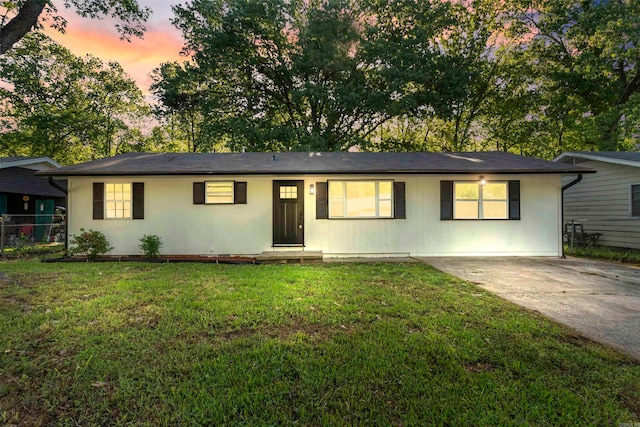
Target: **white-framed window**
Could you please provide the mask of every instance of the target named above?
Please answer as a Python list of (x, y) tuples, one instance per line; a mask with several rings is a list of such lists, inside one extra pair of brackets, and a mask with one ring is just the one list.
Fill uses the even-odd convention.
[(488, 182), (482, 185), (476, 181), (461, 181), (459, 182), (454, 182), (454, 219), (508, 219), (508, 182)]
[(132, 216), (132, 194), (131, 183), (107, 183), (105, 186), (105, 219), (130, 219)]
[(234, 204), (234, 181), (210, 181), (205, 183), (205, 204)]
[(640, 217), (640, 183), (636, 184), (630, 184), (630, 217)]
[(393, 181), (389, 180), (379, 180), (377, 181), (329, 181), (328, 186), (329, 218), (393, 218)]

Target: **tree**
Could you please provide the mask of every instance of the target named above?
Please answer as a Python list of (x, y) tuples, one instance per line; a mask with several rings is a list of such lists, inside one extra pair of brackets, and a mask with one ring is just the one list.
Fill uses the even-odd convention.
[(176, 17), (173, 23), (183, 32), (186, 42), (185, 51), (193, 54), (194, 65), (189, 67), (189, 74), (198, 80), (197, 88), (207, 88), (207, 106), (203, 109), (206, 132), (227, 140), (231, 149), (268, 150), (346, 150), (355, 145), (364, 146), (370, 135), (383, 124), (407, 113), (415, 116), (450, 115), (452, 102), (462, 94), (456, 82), (465, 76), (449, 57), (443, 55), (437, 39), (450, 22), (447, 12), (451, 6), (440, 2), (395, 2), (379, 0), (348, 1), (344, 0), (302, 1), (267, 0), (259, 2), (194, 0), (186, 5), (173, 7)]
[(168, 128), (169, 138), (175, 151), (186, 151), (193, 152), (219, 150), (224, 147), (219, 142), (220, 135), (212, 130), (216, 127), (210, 122), (218, 120), (220, 114), (209, 114), (216, 100), (224, 99), (214, 92), (215, 88), (205, 79), (200, 76), (200, 70), (191, 63), (180, 64), (176, 62), (162, 64), (151, 73), (152, 81), (151, 90), (158, 102), (155, 112), (158, 119), (163, 120)]
[[(4, 12), (0, 18), (0, 55), (4, 54), (29, 32), (42, 26), (42, 18), (50, 17), (52, 22), (51, 26), (64, 32), (66, 24), (65, 19), (56, 14), (57, 10), (53, 0), (8, 0), (1, 3)], [(119, 20), (122, 24), (117, 24), (116, 28), (123, 39), (129, 40), (132, 36), (141, 37), (145, 30), (144, 23), (149, 17), (151, 12), (149, 8), (140, 6), (136, 0), (63, 0), (62, 3), (65, 8), (74, 7), (80, 16), (94, 19), (106, 16)]]
[(66, 49), (40, 33), (30, 33), (19, 44), (0, 59), (1, 82), (0, 87), (0, 123), (2, 130), (0, 134), (0, 153), (11, 155), (39, 155), (48, 156), (62, 163), (69, 163), (114, 155), (121, 152), (134, 150), (137, 135), (132, 126), (148, 110), (144, 102), (142, 93), (117, 63), (104, 64), (98, 59), (89, 55), (83, 58), (77, 57)]
[(531, 38), (526, 44), (526, 54), (523, 58), (534, 65), (537, 75), (536, 87), (547, 94), (541, 98), (548, 103), (540, 106), (540, 111), (554, 111), (559, 129), (567, 129), (563, 124), (577, 126), (583, 129), (581, 138), (585, 146), (602, 150), (614, 150), (631, 148), (624, 143), (640, 130), (637, 122), (640, 91), (640, 30), (640, 3), (630, 0), (609, 1), (542, 0), (534, 2), (514, 2), (512, 8), (514, 39)]

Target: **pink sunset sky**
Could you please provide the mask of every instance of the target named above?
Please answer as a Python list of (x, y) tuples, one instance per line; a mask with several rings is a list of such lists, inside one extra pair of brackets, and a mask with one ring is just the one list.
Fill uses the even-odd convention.
[(176, 61), (184, 61), (185, 58), (179, 55), (183, 42), (180, 31), (173, 27), (170, 21), (173, 15), (171, 5), (179, 2), (169, 2), (154, 0), (138, 0), (139, 4), (150, 7), (153, 12), (146, 24), (147, 30), (143, 39), (132, 38), (131, 42), (120, 40), (114, 26), (116, 22), (110, 19), (93, 20), (76, 15), (73, 9), (65, 9), (61, 6), (58, 11), (68, 22), (65, 34), (46, 27), (46, 33), (56, 41), (72, 51), (76, 55), (92, 54), (104, 61), (116, 61), (120, 63), (128, 74), (135, 80), (142, 91), (147, 94), (151, 81), (148, 74), (163, 62)]

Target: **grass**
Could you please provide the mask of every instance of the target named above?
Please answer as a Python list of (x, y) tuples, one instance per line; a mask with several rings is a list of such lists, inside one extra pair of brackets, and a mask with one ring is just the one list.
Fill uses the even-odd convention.
[(587, 247), (575, 246), (572, 250), (569, 246), (565, 245), (565, 254), (581, 258), (596, 259), (636, 265), (640, 266), (640, 250), (637, 249), (600, 246)]
[(64, 252), (64, 243), (37, 243), (35, 244), (31, 244), (14, 247), (5, 247), (4, 251), (7, 258), (22, 258), (45, 257), (49, 258), (55, 256), (62, 256)]
[(582, 338), (569, 330), (423, 264), (357, 264), (236, 266), (192, 264), (43, 264), (33, 261), (0, 261), (0, 423), (19, 425), (356, 425), (611, 425), (640, 422), (640, 364), (615, 351)]

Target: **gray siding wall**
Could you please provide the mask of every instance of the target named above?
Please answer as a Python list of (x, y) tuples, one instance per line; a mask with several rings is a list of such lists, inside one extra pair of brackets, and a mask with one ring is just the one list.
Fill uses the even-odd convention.
[[(630, 213), (630, 184), (640, 184), (640, 168), (613, 164), (595, 161), (586, 161), (578, 164), (598, 171), (596, 174), (585, 174), (582, 181), (565, 192), (564, 199), (564, 223), (574, 220), (582, 223), (586, 232), (598, 232), (603, 234), (597, 244), (640, 249), (640, 218), (631, 218)], [(573, 180), (573, 176), (563, 178), (563, 185)]]

